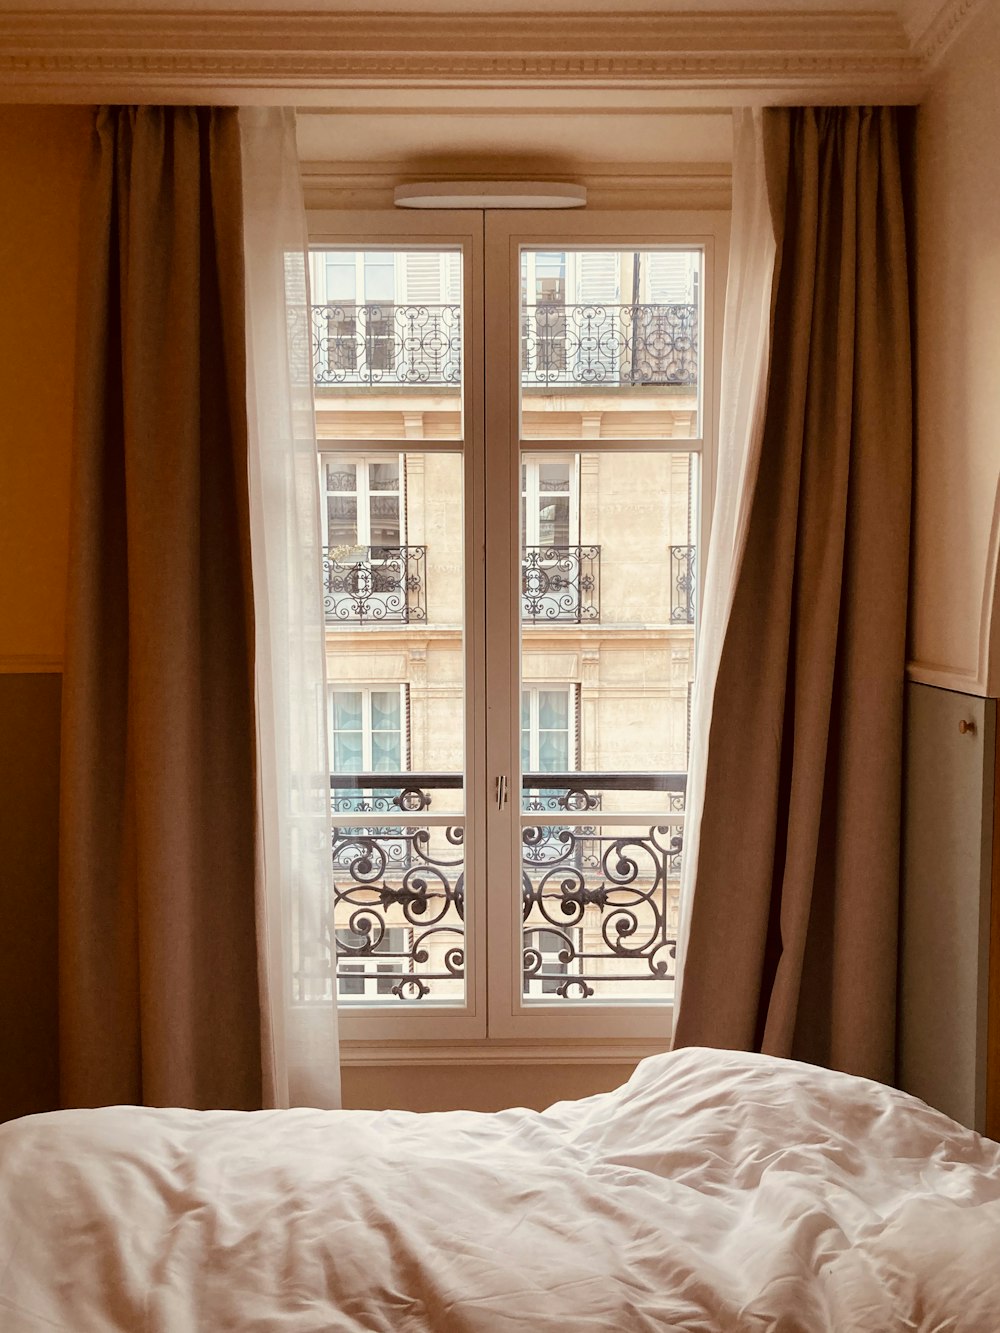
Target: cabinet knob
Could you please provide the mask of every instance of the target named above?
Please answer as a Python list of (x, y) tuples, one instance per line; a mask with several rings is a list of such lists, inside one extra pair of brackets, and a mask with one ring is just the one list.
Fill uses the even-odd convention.
[(958, 727), (960, 734), (964, 735), (969, 734), (974, 735), (976, 731), (976, 725), (974, 721), (963, 719), (959, 723)]

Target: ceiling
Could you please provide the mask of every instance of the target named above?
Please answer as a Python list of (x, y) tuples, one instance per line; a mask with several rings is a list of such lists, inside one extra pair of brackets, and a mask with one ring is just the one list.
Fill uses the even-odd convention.
[(543, 0), (515, 0), (150, 0), (43, 0), (0, 0), (0, 101), (268, 103), (299, 106), (302, 160), (333, 172), (397, 178), (426, 170), (529, 171), (613, 176), (626, 163), (639, 173), (667, 162), (676, 170), (722, 171), (730, 159), (730, 109), (745, 104), (912, 103), (923, 97), (945, 48), (976, 7), (998, 0), (833, 0), (833, 6), (806, 0)]

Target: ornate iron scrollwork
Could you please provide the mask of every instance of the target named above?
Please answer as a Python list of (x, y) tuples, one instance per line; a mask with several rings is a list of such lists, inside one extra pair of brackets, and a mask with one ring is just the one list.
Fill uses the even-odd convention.
[(426, 546), (401, 546), (341, 547), (325, 548), (323, 558), (324, 611), (327, 622), (385, 622), (404, 623), (425, 622), (427, 617), (424, 574)]

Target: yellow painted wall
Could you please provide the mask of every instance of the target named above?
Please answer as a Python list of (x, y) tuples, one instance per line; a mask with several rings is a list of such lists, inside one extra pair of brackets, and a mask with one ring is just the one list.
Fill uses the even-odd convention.
[(64, 635), (80, 190), (88, 154), (91, 116), (86, 108), (1, 108), (0, 113), (0, 510), (0, 1119), (53, 1107), (57, 1098), (57, 950), (58, 778), (60, 675)]
[[(910, 656), (921, 668), (942, 668), (955, 678), (931, 682), (991, 696), (1000, 693), (1000, 616), (993, 614), (1000, 515), (1000, 189), (1000, 5), (983, 5), (950, 50), (918, 115), (916, 144), (917, 406), (913, 577)], [(994, 645), (989, 651), (991, 620)]]
[(89, 149), (92, 115), (86, 107), (1, 107), (0, 112), (0, 291), (0, 540), (0, 670), (35, 670), (61, 662), (64, 632), (80, 189)]

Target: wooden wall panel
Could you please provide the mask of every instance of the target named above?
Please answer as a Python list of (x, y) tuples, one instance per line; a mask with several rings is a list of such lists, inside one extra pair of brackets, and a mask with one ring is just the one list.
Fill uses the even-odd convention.
[(0, 674), (0, 1121), (32, 1112), (55, 1109), (58, 1102), (57, 949), (58, 800), (60, 675), (59, 674)]
[(899, 1085), (971, 1128), (984, 1129), (986, 1108), (986, 1037), (996, 721), (996, 701), (921, 685), (907, 688), (907, 727), (902, 900), (901, 904)]

